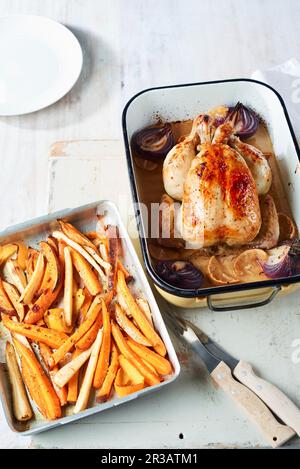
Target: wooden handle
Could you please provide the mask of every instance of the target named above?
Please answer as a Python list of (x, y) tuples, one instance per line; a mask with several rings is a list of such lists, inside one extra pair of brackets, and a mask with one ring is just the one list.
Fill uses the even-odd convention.
[(283, 444), (295, 435), (294, 430), (287, 426), (279, 423), (264, 403), (249, 389), (234, 379), (229, 368), (224, 362), (220, 362), (220, 364), (215, 368), (211, 374), (211, 376), (217, 385), (226, 392), (228, 396), (232, 399), (245, 411), (247, 415), (256, 425), (270, 445), (274, 448), (282, 445)]
[(300, 411), (297, 407), (280, 389), (256, 375), (252, 367), (249, 363), (242, 361), (241, 360), (233, 371), (234, 376), (242, 383), (250, 389), (266, 403), (267, 405), (282, 421), (295, 430), (295, 431), (300, 437)]

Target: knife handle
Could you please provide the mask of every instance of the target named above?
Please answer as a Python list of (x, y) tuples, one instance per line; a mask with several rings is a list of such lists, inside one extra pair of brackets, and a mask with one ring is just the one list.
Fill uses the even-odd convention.
[(274, 448), (279, 447), (295, 435), (295, 431), (291, 428), (278, 422), (266, 405), (248, 388), (234, 379), (231, 373), (231, 369), (223, 362), (219, 362), (221, 363), (212, 371), (211, 376), (215, 383), (245, 411), (247, 415), (256, 425), (270, 445)]
[(295, 430), (295, 431), (300, 437), (300, 410), (281, 390), (271, 383), (268, 382), (256, 375), (252, 367), (248, 362), (240, 361), (233, 371), (234, 376), (242, 383), (250, 389), (266, 403), (267, 405), (282, 421)]

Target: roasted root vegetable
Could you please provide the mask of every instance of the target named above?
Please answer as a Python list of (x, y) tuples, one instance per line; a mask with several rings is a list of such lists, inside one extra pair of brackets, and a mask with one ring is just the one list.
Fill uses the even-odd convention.
[(59, 387), (55, 384), (54, 379), (55, 376), (59, 369), (58, 365), (51, 370), (50, 369), (52, 352), (51, 350), (46, 344), (40, 343), (39, 346), (39, 352), (51, 381), (55, 391), (59, 399), (61, 407), (62, 406), (64, 406), (67, 402), (67, 389), (64, 385), (64, 387)]
[(103, 299), (102, 300), (102, 309), (103, 331), (103, 337), (102, 344), (98, 360), (96, 366), (93, 384), (94, 387), (97, 388), (101, 387), (105, 378), (108, 369), (111, 346), (111, 329), (110, 316), (109, 312)]
[(100, 389), (98, 389), (96, 394), (96, 398), (98, 402), (104, 402), (108, 400), (111, 394), (112, 389), (113, 385), (119, 366), (119, 356), (117, 348), (113, 341), (111, 351), (110, 364), (106, 375), (103, 383)]
[(159, 377), (151, 371), (151, 370), (129, 346), (125, 338), (122, 334), (117, 324), (112, 321), (112, 334), (118, 348), (122, 354), (132, 362), (133, 362), (140, 373), (144, 376), (145, 382), (149, 385), (154, 385), (159, 383), (160, 381)]
[(60, 267), (59, 262), (56, 251), (49, 243), (43, 241), (39, 243), (41, 250), (44, 255), (46, 259), (49, 270), (49, 276), (51, 279), (51, 287), (53, 291), (56, 287), (59, 281), (60, 273)]
[(66, 246), (64, 249), (65, 276), (64, 289), (64, 314), (65, 322), (67, 326), (71, 326), (73, 318), (73, 268), (71, 255), (70, 248)]
[(18, 251), (18, 247), (17, 244), (8, 244), (0, 246), (0, 265), (1, 265), (7, 261), (10, 258)]
[(4, 287), (3, 281), (0, 278), (0, 313), (4, 313), (11, 316), (15, 314), (15, 310), (12, 304), (9, 299), (9, 298)]
[(145, 298), (141, 297), (137, 297), (136, 300), (136, 302), (149, 321), (153, 328), (153, 321), (151, 312), (148, 301)]
[[(142, 381), (134, 383), (129, 380), (123, 368), (121, 367), (118, 371), (115, 379), (114, 386), (116, 392), (119, 397), (123, 397), (143, 389), (144, 385), (144, 380), (142, 376)], [(130, 364), (130, 362), (127, 363)], [(120, 358), (122, 357), (121, 355)]]
[(84, 258), (81, 254), (79, 254), (76, 250), (72, 249), (71, 252), (73, 263), (85, 286), (88, 290), (91, 295), (95, 296), (102, 291), (102, 287), (96, 275), (89, 264)]
[(88, 237), (84, 235), (71, 224), (60, 219), (58, 221), (63, 232), (66, 236), (76, 243), (84, 247), (88, 246), (92, 248), (93, 249), (95, 249), (95, 247)]
[(108, 243), (108, 256), (111, 267), (108, 282), (108, 286), (110, 290), (115, 289), (117, 277), (118, 250), (118, 244), (119, 246), (118, 238), (118, 234), (117, 227), (112, 225), (108, 225), (107, 229)]
[(76, 348), (77, 348), (82, 351), (87, 349), (92, 345), (95, 340), (99, 330), (102, 326), (103, 322), (101, 313), (99, 314), (91, 327), (84, 335), (76, 344)]
[(143, 359), (146, 363), (149, 362), (155, 369), (160, 375), (167, 375), (172, 373), (172, 367), (169, 361), (155, 352), (131, 339), (128, 339), (128, 344), (133, 351)]
[(78, 355), (76, 354), (74, 358), (62, 367), (56, 374), (54, 378), (54, 381), (57, 386), (62, 387), (67, 384), (83, 365), (87, 361), (91, 354), (93, 345), (90, 348), (82, 352)]
[[(79, 371), (77, 371), (71, 378), (68, 382), (67, 387), (68, 385), (67, 401), (70, 403), (75, 404), (77, 400), (78, 395), (79, 379)], [(82, 353), (83, 352), (79, 349), (75, 349), (74, 353), (73, 351), (72, 359), (74, 359)]]
[(29, 402), (25, 388), (22, 378), (13, 346), (7, 341), (5, 353), (6, 360), (12, 392), (13, 411), (15, 418), (19, 421), (25, 421), (30, 420), (33, 416), (33, 412), (31, 406)]
[(86, 320), (82, 323), (74, 333), (64, 341), (60, 347), (54, 352), (52, 357), (53, 359), (53, 365), (58, 364), (60, 360), (64, 357), (66, 353), (70, 351), (72, 348), (91, 327), (95, 321), (100, 311), (101, 307), (101, 298), (98, 296), (96, 296), (88, 312)]
[[(54, 231), (46, 240), (39, 243), (39, 250), (26, 246), (22, 241), (0, 247), (1, 274), (0, 281), (0, 315), (3, 325), (10, 333), (14, 346), (7, 344), (6, 357), (11, 379), (16, 419), (25, 420), (32, 418), (37, 408), (43, 417), (50, 420), (60, 418), (65, 405), (74, 404), (73, 412), (78, 413), (87, 408), (94, 394), (97, 402), (106, 402), (114, 393), (121, 398), (149, 386), (157, 385), (172, 372), (172, 367), (166, 356), (166, 349), (154, 326), (150, 308), (146, 300), (133, 294), (129, 282), (133, 277), (123, 264), (124, 253), (121, 239), (118, 235), (118, 228), (113, 225), (104, 226), (102, 218), (98, 217), (97, 231), (85, 235), (69, 223), (59, 220), (61, 231)], [(31, 408), (26, 392), (28, 392), (35, 405)], [(69, 408), (64, 415), (69, 415)]]
[[(25, 318), (24, 322), (28, 324), (34, 324), (41, 319), (42, 319), (46, 310), (51, 307), (51, 306), (57, 298), (60, 292), (63, 285), (63, 277), (61, 276), (58, 284), (53, 291), (51, 284), (41, 295), (35, 302), (30, 310), (27, 314)], [(54, 284), (54, 278), (53, 281)]]
[(139, 328), (145, 336), (150, 342), (154, 348), (160, 355), (165, 356), (166, 354), (166, 349), (164, 343), (154, 329), (150, 325), (148, 320), (144, 314), (138, 306), (129, 289), (126, 283), (124, 273), (119, 270), (118, 272), (117, 291), (118, 295), (122, 296), (123, 300), (126, 304)]
[(17, 257), (17, 261), (23, 271), (24, 270), (26, 269), (26, 264), (28, 253), (28, 249), (24, 242), (19, 241), (21, 242), (16, 242), (16, 244), (18, 248)]
[(22, 293), (26, 287), (27, 283), (27, 280), (24, 272), (16, 260), (10, 259), (5, 264), (3, 270), (3, 272), (5, 280), (14, 285), (15, 285), (19, 292)]
[(24, 368), (28, 370), (28, 373), (24, 375), (30, 377), (30, 379), (25, 379), (25, 382), (32, 399), (34, 400), (43, 416), (49, 420), (53, 420), (61, 417), (61, 408), (59, 400), (50, 381), (32, 350), (29, 349), (17, 340), (13, 338), (13, 342), (16, 350), (21, 359), (22, 367), (22, 372)]
[(97, 364), (99, 354), (102, 341), (102, 328), (98, 332), (96, 339), (92, 347), (92, 349), (88, 364), (80, 390), (78, 397), (74, 410), (75, 414), (85, 409), (87, 406), (93, 381), (95, 371)]
[(63, 241), (77, 252), (82, 255), (85, 259), (98, 273), (100, 275), (103, 273), (100, 266), (97, 263), (94, 259), (82, 246), (66, 236), (65, 234), (59, 231), (54, 231), (53, 234), (54, 238), (55, 238), (60, 241)]
[(134, 324), (127, 316), (123, 311), (121, 307), (117, 304), (115, 306), (115, 315), (116, 321), (121, 328), (132, 338), (137, 342), (144, 345), (149, 346), (153, 345), (152, 344), (140, 331)]
[(24, 304), (29, 305), (32, 301), (36, 292), (37, 291), (39, 287), (43, 277), (45, 264), (44, 259), (44, 257), (42, 253), (40, 253), (37, 262), (36, 266), (32, 275), (28, 283), (22, 293), (20, 299)]
[(69, 327), (65, 325), (64, 318), (64, 312), (63, 308), (54, 308), (46, 311), (44, 315), (44, 320), (48, 328), (51, 329), (61, 332), (69, 333), (70, 332), (70, 328)]
[(7, 282), (3, 281), (3, 286), (8, 297), (16, 311), (19, 321), (23, 321), (25, 315), (25, 311), (24, 306), (20, 301), (20, 295), (15, 286)]
[(12, 332), (20, 334), (28, 338), (38, 342), (42, 342), (48, 345), (52, 348), (57, 349), (65, 344), (66, 340), (68, 339), (67, 335), (62, 332), (55, 331), (44, 327), (16, 322), (10, 319), (7, 314), (2, 314), (2, 320), (5, 327)]
[(74, 321), (76, 321), (80, 312), (80, 308), (81, 309), (83, 305), (85, 300), (85, 296), (84, 292), (82, 288), (78, 288), (75, 294), (73, 306), (74, 310)]

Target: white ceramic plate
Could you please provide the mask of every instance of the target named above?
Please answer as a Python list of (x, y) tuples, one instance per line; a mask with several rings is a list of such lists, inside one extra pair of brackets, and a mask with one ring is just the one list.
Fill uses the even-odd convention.
[(29, 113), (43, 108), (55, 102), (64, 96), (72, 87), (78, 79), (82, 65), (82, 51), (78, 41), (71, 31), (64, 26), (46, 17), (30, 15), (18, 15), (14, 16), (0, 17), (0, 115), (16, 115)]

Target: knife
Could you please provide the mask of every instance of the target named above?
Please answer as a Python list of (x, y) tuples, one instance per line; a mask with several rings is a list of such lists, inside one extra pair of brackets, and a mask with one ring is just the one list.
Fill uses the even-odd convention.
[[(236, 360), (223, 350), (196, 326), (187, 320), (170, 311), (167, 303), (162, 312), (167, 324), (182, 341), (196, 352), (205, 364), (214, 382), (245, 411), (247, 415), (256, 425), (270, 445), (274, 448), (282, 445), (296, 434), (299, 434), (300, 424), (300, 411), (286, 395), (275, 386), (260, 378), (255, 374), (251, 365), (245, 362)], [(280, 424), (267, 406), (271, 408), (274, 413), (287, 425)]]

